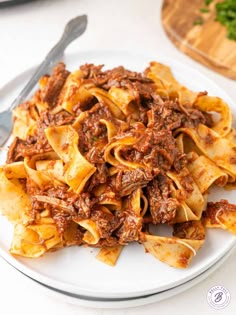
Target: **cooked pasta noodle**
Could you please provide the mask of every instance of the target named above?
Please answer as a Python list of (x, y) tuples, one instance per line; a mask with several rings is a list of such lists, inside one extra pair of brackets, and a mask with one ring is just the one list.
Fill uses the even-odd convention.
[[(29, 257), (38, 257), (49, 251), (59, 249), (65, 246), (80, 245), (97, 247), (101, 249), (96, 258), (110, 265), (115, 264), (124, 246), (135, 241), (143, 245), (144, 249), (161, 261), (177, 268), (186, 268), (205, 241), (205, 228), (222, 228), (236, 234), (236, 207), (224, 200), (214, 203), (207, 203), (208, 191), (213, 184), (222, 187), (236, 179), (236, 147), (234, 140), (231, 112), (227, 104), (219, 98), (210, 96), (205, 92), (194, 92), (181, 85), (173, 76), (170, 68), (157, 62), (151, 62), (148, 68), (142, 73), (133, 72), (120, 67), (104, 71), (101, 65), (85, 64), (73, 73), (67, 71), (63, 63), (58, 64), (51, 76), (44, 76), (39, 83), (39, 89), (30, 100), (18, 106), (14, 113), (14, 121), (13, 140), (9, 148), (6, 164), (0, 168), (0, 210), (15, 226), (10, 252), (14, 255)], [(167, 224), (173, 227), (173, 236), (152, 235), (149, 228), (150, 224), (158, 225)]]

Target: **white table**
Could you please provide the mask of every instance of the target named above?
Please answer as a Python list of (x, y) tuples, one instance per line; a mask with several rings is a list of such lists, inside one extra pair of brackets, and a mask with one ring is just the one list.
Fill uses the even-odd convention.
[[(72, 17), (85, 13), (89, 15), (89, 24), (86, 34), (69, 47), (68, 51), (96, 49), (123, 49), (144, 52), (159, 55), (165, 55), (198, 69), (226, 90), (231, 97), (236, 101), (236, 83), (211, 71), (190, 59), (176, 49), (166, 37), (161, 26), (160, 15), (161, 0), (54, 0), (39, 0), (27, 4), (0, 10), (0, 87), (17, 74), (42, 60), (53, 44), (57, 41), (66, 22)], [(215, 314), (217, 311), (212, 308), (207, 304), (206, 295), (209, 288), (216, 285), (224, 285), (231, 293), (231, 303), (223, 310), (217, 312), (220, 314), (235, 314), (236, 308), (236, 270), (235, 266), (236, 256), (235, 250), (229, 259), (213, 274), (205, 280), (188, 291), (158, 303), (138, 308), (118, 310), (108, 310), (88, 309), (64, 303), (47, 296), (33, 285), (4, 261), (0, 258), (0, 304), (1, 314), (22, 314), (27, 315), (32, 314), (36, 315), (49, 314), (125, 314), (129, 315), (154, 314), (199, 314), (200, 309), (202, 314)]]

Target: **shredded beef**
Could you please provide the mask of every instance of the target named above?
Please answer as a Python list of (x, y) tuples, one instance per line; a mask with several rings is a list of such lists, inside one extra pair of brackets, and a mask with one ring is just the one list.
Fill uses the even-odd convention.
[(148, 184), (146, 190), (149, 203), (149, 207), (152, 218), (154, 224), (161, 223), (170, 223), (174, 218), (176, 214), (177, 204), (178, 206), (176, 199), (170, 197), (170, 193), (168, 181), (167, 177), (163, 176), (164, 175), (160, 175)]
[[(114, 86), (117, 87), (126, 87), (131, 84), (136, 82), (140, 83), (140, 87), (136, 89), (139, 89), (140, 94), (144, 94), (147, 87), (150, 83), (152, 86), (152, 92), (155, 88), (152, 80), (144, 76), (143, 74), (127, 70), (124, 67), (120, 66), (111, 70), (102, 71), (103, 65), (97, 66), (90, 64), (86, 64), (82, 66), (80, 68), (84, 74), (84, 78), (90, 80), (95, 83), (95, 85), (104, 89), (107, 90)], [(142, 82), (143, 84), (143, 93), (142, 92)], [(150, 89), (148, 93), (150, 95)]]
[[(92, 151), (89, 153), (90, 159), (94, 158), (90, 156), (102, 154), (104, 147), (107, 141), (107, 130), (105, 125), (100, 122), (100, 119), (105, 119), (109, 121), (113, 121), (114, 119), (108, 107), (100, 103), (95, 104), (87, 113), (89, 117), (84, 119), (81, 123), (81, 127), (79, 131), (79, 135), (80, 139), (79, 146), (81, 153), (85, 153), (90, 150)], [(94, 153), (94, 151), (95, 150), (98, 152)]]
[(137, 241), (139, 237), (139, 233), (141, 232), (142, 226), (142, 219), (138, 215), (134, 213), (133, 209), (127, 209), (122, 212), (123, 213), (118, 214), (118, 217), (122, 219), (122, 224), (115, 234), (119, 239), (119, 243), (121, 244), (125, 244), (129, 242), (136, 241)]
[(58, 230), (58, 231), (61, 235), (68, 227), (72, 220), (70, 215), (67, 214), (63, 212), (56, 212), (53, 216), (53, 218), (57, 226)]
[(43, 192), (43, 194), (47, 194), (50, 197), (60, 198), (68, 203), (68, 206), (73, 206), (74, 210), (70, 214), (78, 219), (86, 219), (90, 217), (91, 208), (93, 203), (88, 192), (81, 193), (80, 195), (77, 194), (72, 191), (69, 191), (67, 186), (58, 186), (56, 187), (52, 187)]
[(96, 172), (92, 175), (88, 184), (87, 185), (87, 189), (88, 191), (92, 191), (93, 189), (94, 188), (100, 184), (105, 184), (108, 180), (108, 167), (105, 165), (107, 164), (97, 164), (96, 167)]
[(38, 125), (42, 125), (44, 129), (45, 128), (51, 126), (59, 126), (71, 124), (74, 122), (75, 118), (75, 117), (66, 111), (64, 110), (62, 110), (56, 113), (48, 112), (44, 111), (41, 116), (42, 117)]
[(64, 110), (54, 114), (47, 112), (43, 112), (40, 119), (37, 123), (37, 128), (34, 135), (27, 136), (26, 140), (22, 140), (17, 137), (15, 138), (9, 148), (7, 160), (7, 163), (17, 162), (23, 160), (26, 156), (30, 157), (35, 155), (52, 151), (52, 149), (48, 142), (43, 130), (49, 126), (58, 126), (63, 125), (72, 124), (75, 118)]
[(168, 100), (164, 100), (159, 96), (155, 94), (154, 95), (154, 100), (151, 106), (150, 110), (149, 115), (152, 119), (148, 127), (152, 127), (156, 130), (161, 130), (166, 129), (171, 131), (176, 129), (180, 127), (185, 115), (181, 109), (179, 105), (178, 101), (174, 101), (169, 99)]
[(20, 151), (18, 148), (19, 146), (23, 141), (21, 140), (17, 137), (15, 137), (8, 150), (6, 163), (8, 163), (8, 164), (21, 160), (23, 155), (17, 151)]
[(75, 202), (72, 202), (72, 203), (75, 208), (77, 212), (77, 213), (76, 217), (80, 219), (85, 219), (89, 218), (91, 213), (92, 201), (89, 193), (81, 193), (83, 194), (79, 195), (79, 199), (78, 197)]
[(226, 200), (223, 199), (218, 202), (208, 202), (207, 207), (207, 212), (210, 209), (216, 209), (218, 212), (218, 210), (229, 211), (236, 211), (236, 205), (230, 203)]
[(226, 200), (223, 199), (218, 202), (208, 202), (206, 211), (203, 212), (203, 218), (205, 217), (211, 220), (211, 224), (218, 224), (215, 217), (216, 217), (216, 213), (222, 211), (236, 211), (236, 205), (232, 204), (231, 204)]
[(36, 218), (38, 212), (40, 212), (46, 207), (50, 209), (51, 215), (55, 222), (58, 228), (59, 233), (63, 234), (73, 219), (77, 222), (80, 220), (87, 219), (91, 217), (91, 211), (93, 204), (92, 200), (89, 193), (85, 192), (79, 195), (69, 190), (66, 185), (54, 187), (54, 186), (45, 187), (43, 191), (33, 185), (28, 185), (28, 191), (34, 191), (33, 195), (43, 195), (61, 200), (68, 205), (66, 211), (62, 209), (58, 204), (58, 206), (43, 202), (38, 201), (32, 196), (32, 208), (31, 213), (32, 219)]
[(65, 67), (64, 63), (59, 63), (54, 69), (52, 75), (50, 76), (46, 86), (45, 86), (41, 92), (42, 100), (43, 102), (47, 102), (51, 107), (55, 105), (60, 92), (70, 72), (65, 69)]
[(188, 239), (199, 240), (205, 239), (205, 231), (201, 221), (190, 221), (186, 222), (174, 224), (173, 236), (180, 238)]
[(115, 230), (121, 225), (122, 221), (116, 216), (111, 213), (100, 210), (95, 208), (92, 212), (91, 217), (91, 219), (95, 221), (97, 225), (101, 238), (108, 238), (113, 232)]
[(157, 175), (161, 170), (166, 171), (170, 170), (173, 165), (177, 165), (181, 155), (184, 160), (184, 157), (179, 151), (176, 145), (176, 141), (172, 134), (171, 130), (162, 129), (164, 130), (158, 130), (149, 128), (145, 128), (145, 129), (141, 135), (139, 135), (139, 131), (135, 130), (136, 129), (132, 130), (133, 136), (139, 139), (139, 141), (131, 147), (128, 146), (121, 150), (122, 154), (128, 161), (141, 163), (145, 162), (151, 170), (152, 168)]
[(128, 195), (133, 191), (140, 187), (142, 187), (146, 186), (148, 182), (152, 180), (153, 176), (152, 172), (148, 170), (145, 170), (141, 168), (139, 168), (129, 171), (120, 171), (117, 176), (116, 178), (115, 187), (120, 196), (124, 196)]

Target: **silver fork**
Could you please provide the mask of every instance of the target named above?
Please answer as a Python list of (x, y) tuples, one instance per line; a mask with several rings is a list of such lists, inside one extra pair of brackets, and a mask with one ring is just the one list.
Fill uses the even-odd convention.
[(8, 139), (11, 133), (13, 125), (12, 115), (12, 111), (15, 107), (21, 103), (26, 100), (32, 90), (42, 75), (46, 74), (47, 71), (58, 62), (67, 46), (74, 40), (78, 37), (83, 34), (86, 29), (87, 23), (87, 15), (81, 15), (69, 21), (65, 27), (62, 35), (60, 39), (54, 47), (50, 51), (47, 55), (44, 60), (39, 66), (34, 74), (30, 80), (23, 89), (18, 96), (12, 103), (8, 109), (0, 113), (0, 146), (2, 146)]

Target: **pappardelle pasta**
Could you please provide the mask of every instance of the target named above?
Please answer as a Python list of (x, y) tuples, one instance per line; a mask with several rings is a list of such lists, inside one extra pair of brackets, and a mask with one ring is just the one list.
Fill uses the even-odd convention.
[[(215, 203), (207, 201), (209, 188), (213, 185), (223, 186), (236, 181), (236, 149), (230, 108), (221, 98), (209, 96), (206, 92), (193, 92), (176, 81), (169, 67), (157, 62), (151, 62), (148, 68), (142, 73), (130, 71), (121, 66), (110, 70), (103, 71), (103, 67), (87, 63), (74, 72), (67, 71), (64, 64), (60, 63), (55, 67), (51, 76), (45, 75), (40, 79), (39, 88), (30, 100), (18, 106), (14, 111), (14, 119), (13, 140), (9, 148), (6, 164), (0, 167), (0, 212), (14, 224), (14, 234), (10, 250), (10, 254), (33, 258), (38, 257), (49, 251), (60, 249), (66, 246), (81, 245), (101, 248), (96, 258), (110, 265), (115, 265), (123, 247), (134, 241), (139, 242), (145, 250), (161, 261), (176, 268), (185, 268), (204, 243), (206, 228), (221, 228), (236, 234), (236, 207), (224, 200)], [(173, 227), (173, 237), (153, 235), (149, 226), (167, 224)]]

